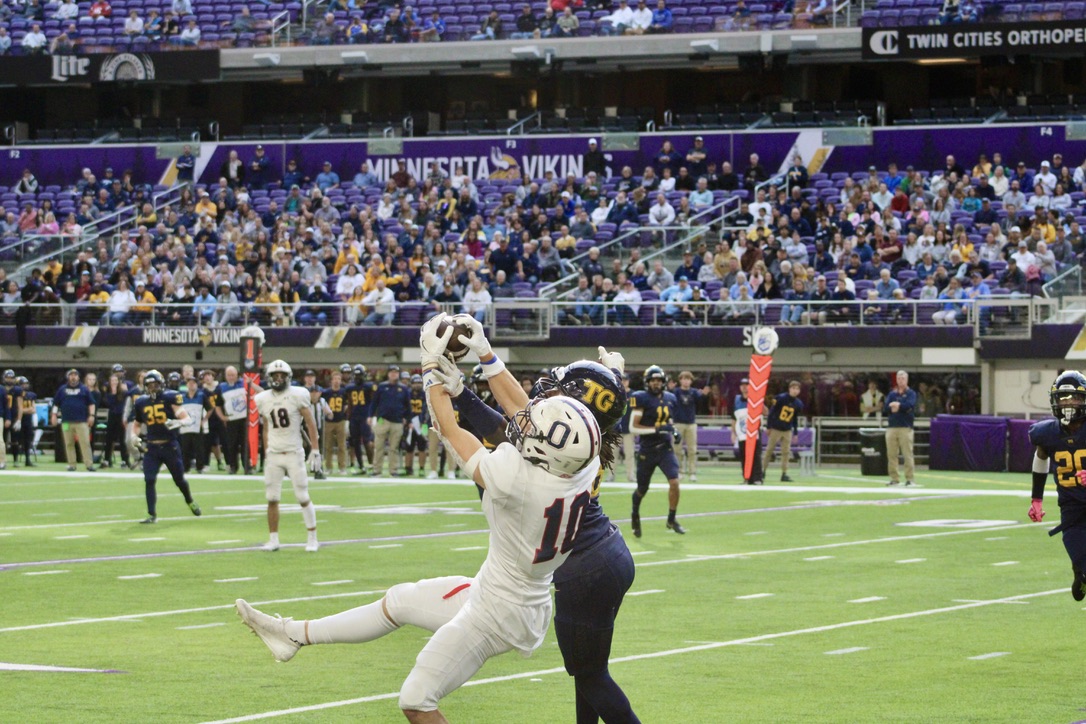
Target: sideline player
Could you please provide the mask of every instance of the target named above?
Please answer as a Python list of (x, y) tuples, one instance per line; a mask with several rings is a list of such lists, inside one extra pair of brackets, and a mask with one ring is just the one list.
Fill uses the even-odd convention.
[[(555, 631), (568, 675), (575, 677), (577, 724), (595, 724), (601, 716), (605, 722), (633, 724), (639, 721), (622, 689), (607, 671), (615, 621), (625, 593), (633, 583), (635, 572), (633, 559), (619, 531), (602, 510), (598, 498), (600, 477), (597, 481), (574, 536), (569, 542), (571, 554), (555, 573)], [(621, 439), (618, 425), (625, 417), (627, 399), (623, 356), (599, 347), (600, 363), (583, 360), (547, 371), (533, 386), (533, 397), (561, 394), (581, 401), (592, 412), (603, 434), (600, 471), (615, 464), (615, 451)], [(504, 440), (505, 418), (464, 387), (461, 374), (452, 362), (439, 357), (439, 377), (474, 429), (484, 431), (487, 439)], [(480, 325), (467, 342), (483, 360), (493, 356)], [(461, 315), (456, 319), (474, 328), (478, 323), (469, 315)]]
[(345, 475), (349, 469), (349, 462), (347, 452), (347, 442), (349, 407), (349, 396), (343, 385), (343, 369), (331, 372), (330, 386), (322, 391), (322, 397), (331, 412), (324, 425), (324, 459), (329, 465), (329, 474)]
[(779, 441), (781, 453), (781, 482), (794, 482), (788, 473), (791, 451), (791, 443), (794, 435), (798, 429), (799, 414), (804, 408), (802, 401), (798, 399), (802, 388), (798, 380), (789, 381), (788, 391), (777, 395), (767, 418), (768, 437), (763, 459), (762, 469), (763, 475), (768, 469), (768, 465), (773, 459), (775, 449)]
[[(189, 485), (185, 477), (180, 444), (177, 438), (177, 430), (186, 424), (189, 418), (182, 404), (181, 394), (175, 391), (163, 391), (165, 384), (164, 377), (156, 370), (150, 370), (144, 375), (143, 382), (145, 394), (136, 399), (130, 417), (132, 437), (139, 439), (138, 446), (143, 455), (142, 464), (144, 475), (148, 517), (140, 522), (144, 524), (154, 524), (157, 520), (156, 508), (157, 500), (156, 483), (160, 466), (165, 465), (193, 514), (201, 516), (201, 509), (193, 499)], [(140, 425), (146, 425), (146, 435), (140, 435)]]
[[(588, 501), (599, 471), (600, 429), (593, 416), (581, 402), (565, 397), (530, 400), (511, 373), (491, 380), (504, 408), (518, 410), (507, 428), (510, 441), (488, 452), (475, 437), (457, 425), (450, 397), (431, 369), (425, 380), (432, 419), (469, 476), (485, 489), (482, 507), (491, 529), (488, 555), (475, 578), (455, 576), (392, 586), (380, 601), (322, 619), (303, 621), (276, 619), (256, 611), (243, 600), (237, 602), (238, 613), (281, 661), (289, 660), (303, 644), (370, 642), (408, 623), (433, 631), (400, 692), (400, 707), (412, 723), (446, 722), (438, 703), (473, 676), (487, 659), (514, 650), (529, 656), (543, 641), (551, 613), (550, 585), (553, 572), (570, 555), (563, 542), (567, 535), (576, 535), (576, 521)], [(436, 358), (423, 357), (423, 368), (437, 367)]]
[(1074, 601), (1082, 601), (1086, 596), (1086, 486), (1086, 470), (1083, 466), (1083, 456), (1086, 451), (1086, 377), (1077, 371), (1065, 371), (1056, 378), (1050, 389), (1050, 403), (1052, 412), (1056, 419), (1043, 420), (1032, 425), (1029, 431), (1029, 439), (1035, 446), (1035, 456), (1032, 469), (1032, 500), (1028, 515), (1033, 522), (1041, 522), (1045, 514), (1042, 505), (1045, 484), (1051, 468), (1057, 487), (1061, 523), (1049, 533), (1061, 532), (1064, 545), (1072, 564), (1073, 576), (1071, 591)]
[(428, 435), (430, 422), (423, 385), (424, 381), (422, 376), (418, 374), (413, 374), (410, 380), (410, 395), (409, 399), (410, 415), (405, 431), (402, 446), (404, 450), (406, 471), (405, 475), (411, 477), (414, 473), (414, 461), (417, 457), (419, 475), (422, 475), (425, 469), (428, 447)]
[(669, 487), (668, 495), (669, 509), (666, 528), (680, 534), (685, 534), (685, 529), (675, 518), (680, 495), (679, 482), (679, 464), (673, 448), (675, 431), (671, 420), (675, 402), (674, 394), (665, 390), (666, 376), (661, 367), (653, 365), (646, 369), (643, 378), (646, 389), (634, 393), (630, 399), (631, 416), (630, 431), (639, 437), (639, 448), (637, 456), (636, 488), (632, 496), (631, 528), (635, 536), (640, 538), (642, 534), (639, 511), (642, 499), (648, 491), (653, 472), (658, 468), (665, 474)]
[[(356, 464), (358, 474), (365, 474), (367, 467), (372, 468), (374, 453), (373, 432), (368, 422), (373, 394), (377, 385), (369, 380), (365, 365), (357, 364), (352, 369), (353, 377), (352, 384), (346, 386), (350, 408), (349, 423), (349, 451)], [(365, 463), (363, 459), (363, 450), (365, 454)]]
[(263, 421), (265, 457), (264, 473), (269, 533), (269, 540), (262, 548), (267, 551), (277, 551), (280, 546), (278, 532), (280, 514), (279, 507), (283, 476), (289, 476), (308, 532), (306, 551), (313, 552), (318, 550), (315, 507), (309, 497), (305, 454), (301, 430), (304, 421), (311, 445), (308, 461), (309, 468), (315, 472), (321, 470), (321, 455), (316, 422), (312, 411), (310, 393), (306, 388), (291, 386), (292, 370), (283, 360), (275, 360), (266, 367), (270, 389), (259, 393), (255, 398), (256, 407)]

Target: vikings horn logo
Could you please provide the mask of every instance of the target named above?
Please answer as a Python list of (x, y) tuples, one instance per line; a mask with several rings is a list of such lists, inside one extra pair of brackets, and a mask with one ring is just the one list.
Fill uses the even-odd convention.
[(488, 177), (492, 180), (515, 180), (520, 178), (520, 167), (516, 159), (509, 155), (503, 154), (500, 148), (496, 146), (491, 146), (490, 163), (493, 170)]

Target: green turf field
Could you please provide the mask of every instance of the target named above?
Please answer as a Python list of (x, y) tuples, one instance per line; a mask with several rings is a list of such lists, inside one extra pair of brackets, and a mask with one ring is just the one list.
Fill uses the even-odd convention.
[[(891, 489), (853, 469), (825, 470), (787, 485), (741, 486), (734, 466), (700, 468), (698, 484), (685, 484), (679, 513), (689, 532), (684, 537), (665, 531), (666, 485), (659, 479), (642, 506), (645, 534), (639, 541), (628, 534), (629, 484), (604, 485), (603, 506), (623, 528), (638, 565), (637, 579), (619, 617), (611, 668), (643, 722), (1069, 722), (1086, 718), (1086, 690), (1081, 663), (1083, 607), (1070, 598), (1070, 565), (1061, 543), (1045, 535), (1059, 514), (1050, 489), (1046, 525), (1027, 523), (1029, 475), (920, 472), (921, 489)], [(311, 483), (323, 549), (306, 554), (300, 513), (285, 490), (280, 552), (256, 550), (266, 538), (262, 481), (258, 477), (192, 476), (193, 491), (205, 514), (194, 519), (169, 479), (159, 481), (159, 524), (145, 527), (142, 476), (129, 472), (63, 473), (54, 465), (0, 472), (0, 683), (0, 722), (197, 722), (270, 718), (287, 722), (399, 722), (396, 694), (428, 633), (407, 627), (371, 644), (305, 648), (289, 663), (279, 664), (233, 613), (238, 596), (269, 612), (309, 619), (377, 600), (390, 584), (432, 576), (474, 573), (485, 556), (486, 530), (474, 488), (466, 482), (347, 478)], [(448, 697), (442, 708), (453, 722), (572, 722), (573, 691), (551, 634), (531, 659), (511, 654), (490, 661), (471, 684)], [(11, 671), (13, 664), (119, 672)]]

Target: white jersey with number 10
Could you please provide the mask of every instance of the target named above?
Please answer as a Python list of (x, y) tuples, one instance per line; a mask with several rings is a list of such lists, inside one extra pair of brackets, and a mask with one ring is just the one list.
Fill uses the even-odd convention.
[(310, 407), (310, 394), (306, 389), (292, 385), (283, 391), (266, 390), (258, 394), (255, 399), (257, 410), (263, 421), (267, 432), (267, 453), (292, 453), (303, 449), (302, 430), (302, 410)]

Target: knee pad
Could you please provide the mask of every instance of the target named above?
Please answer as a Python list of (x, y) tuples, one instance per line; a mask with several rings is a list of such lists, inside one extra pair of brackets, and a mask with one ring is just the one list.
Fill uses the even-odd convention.
[(651, 483), (647, 480), (643, 481), (643, 482), (639, 480), (637, 483), (637, 492), (643, 497), (648, 491)]
[(426, 711), (435, 711), (438, 707), (438, 703), (424, 680), (423, 676), (413, 670), (405, 681), (401, 688), (398, 702), (401, 710)]

